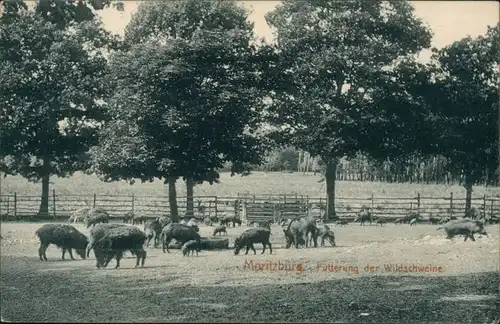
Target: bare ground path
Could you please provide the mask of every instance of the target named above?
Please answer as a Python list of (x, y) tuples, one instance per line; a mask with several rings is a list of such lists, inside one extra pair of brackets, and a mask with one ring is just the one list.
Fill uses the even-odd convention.
[[(3, 319), (12, 321), (135, 322), (279, 322), (416, 323), (496, 323), (500, 318), (499, 285), (499, 225), (487, 227), (490, 237), (477, 237), (477, 242), (465, 242), (460, 238), (450, 241), (434, 226), (424, 225), (414, 227), (389, 225), (385, 227), (349, 225), (345, 228), (334, 228), (339, 246), (314, 249), (286, 250), (281, 248), (283, 238), (278, 227), (273, 227), (273, 254), (260, 255), (260, 246), (256, 246), (258, 255), (233, 256), (231, 251), (202, 251), (199, 257), (181, 257), (179, 250), (165, 255), (159, 249), (149, 249), (145, 269), (134, 269), (135, 260), (126, 257), (120, 269), (96, 270), (93, 257), (89, 260), (60, 261), (61, 251), (49, 246), (47, 263), (37, 259), (38, 242), (33, 232), (42, 224), (1, 224), (1, 314)], [(443, 273), (397, 273), (384, 271), (384, 265), (392, 263), (443, 266)], [(255, 265), (268, 263), (303, 264), (303, 272), (251, 269), (248, 265), (250, 261)], [(318, 269), (318, 265), (351, 266), (350, 270), (324, 271)], [(244, 228), (230, 228), (228, 232), (232, 241)], [(369, 264), (381, 267), (376, 273), (365, 272), (364, 267)], [(211, 228), (201, 228), (202, 235), (207, 235)], [(77, 225), (84, 233), (88, 233), (81, 225)]]

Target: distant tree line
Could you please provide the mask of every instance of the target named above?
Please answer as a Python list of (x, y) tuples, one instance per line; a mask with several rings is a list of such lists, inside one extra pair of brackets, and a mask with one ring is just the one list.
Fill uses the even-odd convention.
[(441, 49), (433, 49), (431, 61), (424, 64), (414, 60), (420, 51), (430, 48), (432, 33), (416, 16), (410, 2), (373, 0), (331, 1), (293, 0), (284, 1), (265, 17), (277, 40), (271, 44), (255, 37), (253, 24), (247, 20), (250, 11), (239, 1), (214, 0), (143, 1), (126, 27), (124, 38), (105, 31), (97, 13), (108, 6), (122, 11), (127, 2), (108, 0), (40, 0), (34, 3), (21, 0), (3, 0), (0, 21), (0, 170), (7, 175), (20, 175), (41, 185), (40, 218), (48, 215), (50, 176), (67, 177), (78, 170), (97, 175), (104, 181), (164, 181), (173, 221), (178, 218), (176, 184), (183, 180), (187, 190), (187, 215), (193, 214), (193, 195), (196, 184), (219, 182), (219, 171), (226, 169), (233, 174), (248, 175), (252, 170), (320, 172), (325, 182), (328, 218), (335, 219), (335, 180), (352, 179), (435, 183), (460, 182), (466, 189), (466, 210), (470, 208), (473, 186), (479, 184), (498, 184), (500, 169), (498, 73), (500, 42), (500, 24), (489, 27), (485, 35), (475, 38), (467, 37)]
[[(337, 168), (337, 179), (343, 181), (350, 181), (350, 180), (361, 181), (400, 182), (430, 184), (444, 184), (449, 185), (462, 184), (464, 178), (464, 174), (453, 174), (447, 170), (447, 159), (441, 155), (423, 158), (413, 157), (405, 161), (400, 161), (392, 162), (388, 160), (380, 162), (358, 153), (356, 156), (350, 159), (344, 158), (340, 159)], [(251, 167), (254, 171), (277, 172), (320, 173), (324, 171), (324, 165), (320, 158), (311, 157), (307, 152), (303, 152), (292, 147), (282, 149), (274, 149), (267, 153), (262, 164)], [(473, 184), (477, 185), (498, 186), (500, 181), (495, 175), (495, 169), (489, 170), (485, 169), (482, 177)], [(221, 171), (228, 171), (227, 167)]]

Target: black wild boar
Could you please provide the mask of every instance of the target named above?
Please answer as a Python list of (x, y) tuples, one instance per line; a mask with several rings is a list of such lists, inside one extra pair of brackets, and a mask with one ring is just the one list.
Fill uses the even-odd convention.
[(335, 223), (338, 225), (342, 226), (346, 226), (348, 225), (348, 221), (346, 220), (339, 220)]
[(90, 226), (94, 226), (93, 227), (97, 224), (102, 223), (109, 223), (109, 215), (104, 209), (100, 208), (95, 208), (90, 211), (87, 218), (86, 219), (86, 225), (88, 229)]
[(263, 221), (259, 221), (258, 223), (259, 227), (268, 228), (269, 230), (271, 229), (272, 221), (273, 220), (265, 220)]
[(478, 220), (483, 218), (483, 214), (480, 211), (476, 206), (472, 206), (466, 213), (464, 217), (467, 218), (469, 218), (473, 220)]
[(120, 261), (123, 256), (123, 252), (129, 251), (134, 255), (136, 255), (136, 267), (138, 267), (140, 262), (142, 267), (144, 265), (147, 254), (143, 247), (146, 240), (146, 234), (135, 226), (123, 226), (109, 229), (105, 235), (91, 247), (96, 251), (97, 249), (96, 257), (98, 257), (98, 268), (105, 268), (113, 258), (116, 258), (116, 264), (115, 269), (120, 266)]
[(205, 217), (203, 220), (204, 224), (208, 226), (212, 226), (213, 223), (211, 219), (209, 218), (211, 217)]
[(262, 227), (266, 228), (271, 229), (272, 220), (264, 220), (260, 221), (253, 221), (249, 223), (248, 222), (248, 226), (255, 227)]
[(271, 233), (269, 229), (257, 227), (258, 228), (251, 228), (244, 231), (239, 237), (235, 239), (234, 245), (235, 249), (234, 251), (234, 255), (238, 255), (240, 251), (243, 247), (246, 247), (245, 255), (249, 254), (248, 253), (249, 249), (253, 250), (254, 254), (256, 254), (255, 248), (254, 248), (253, 244), (258, 243), (262, 243), (263, 247), (262, 254), (265, 253), (266, 245), (270, 247), (269, 248), (270, 254), (272, 254), (272, 247), (270, 241), (270, 237)]
[(145, 216), (137, 216), (136, 218), (135, 214), (133, 220), (132, 218), (132, 223), (133, 225), (138, 224), (142, 224), (146, 222), (147, 221), (147, 217)]
[(382, 227), (384, 223), (385, 225), (387, 222), (384, 218), (380, 218), (376, 220), (376, 223), (381, 225)]
[(220, 219), (220, 225), (224, 225), (230, 227), (228, 226), (232, 223), (234, 228), (235, 224), (235, 216), (227, 215), (223, 215)]
[(430, 224), (434, 225), (439, 224), (440, 218), (436, 217), (431, 217), (433, 216), (429, 217), (428, 222), (429, 226)]
[[(120, 227), (128, 226), (129, 225), (112, 223), (108, 223), (106, 224), (99, 224), (92, 228), (90, 232), (90, 241), (87, 250), (86, 255), (88, 258), (91, 250), (92, 250), (92, 246), (98, 241), (103, 238), (109, 229)], [(96, 253), (94, 249), (94, 254)]]
[(451, 219), (448, 217), (446, 218), (441, 218), (438, 223), (439, 224), (444, 224), (448, 223)]
[(488, 220), (490, 224), (499, 224), (500, 222), (500, 217), (493, 215), (488, 219), (490, 220)]
[(215, 223), (220, 221), (219, 217), (215, 215), (211, 215), (208, 217), (212, 223)]
[(221, 236), (223, 232), (226, 236), (227, 235), (226, 226), (220, 225), (222, 226), (219, 226), (214, 229), (213, 236), (215, 236), (219, 233)]
[(161, 234), (161, 238), (163, 243), (163, 251), (165, 254), (165, 250), (170, 253), (168, 246), (173, 239), (174, 239), (181, 244), (191, 240), (195, 240), (200, 244), (200, 235), (190, 226), (185, 225), (177, 223), (171, 223), (164, 227)]
[(336, 246), (335, 241), (335, 236), (333, 232), (327, 225), (323, 225), (322, 227), (318, 227), (318, 237), (321, 238), (320, 246), (325, 246), (325, 239), (326, 241), (327, 239), (331, 246)]
[(127, 212), (123, 217), (123, 223), (132, 223), (134, 216), (133, 212), (131, 211)]
[[(283, 231), (285, 236), (286, 248), (288, 248), (293, 245), (295, 246), (295, 238), (292, 232), (288, 230), (288, 225), (286, 226), (282, 226)], [(298, 242), (297, 246), (306, 248), (306, 243), (303, 236), (299, 235), (298, 238)]]
[[(293, 243), (297, 249), (301, 241), (300, 237), (302, 237), (306, 247), (308, 246), (308, 238), (310, 233), (313, 239), (314, 247), (317, 247), (317, 234), (318, 230), (316, 226), (316, 222), (313, 218), (307, 217), (301, 218), (296, 218), (291, 221), (286, 229), (284, 229), (285, 234), (285, 238), (287, 238), (286, 247), (288, 249)], [(293, 236), (293, 240), (289, 239)]]
[(161, 221), (160, 223), (160, 218), (158, 218), (153, 221), (145, 223), (144, 228), (145, 234), (146, 232), (147, 242), (146, 246), (149, 247), (151, 240), (154, 239), (154, 245), (155, 249), (159, 244), (162, 230), (163, 227)]
[(92, 228), (90, 232), (90, 241), (87, 249), (86, 256), (89, 257), (90, 251), (93, 249), (96, 260), (96, 267), (99, 268), (101, 267), (101, 261), (104, 257), (102, 250), (96, 249), (91, 248), (95, 245), (94, 244), (103, 238), (110, 229), (114, 228), (128, 226), (124, 224), (112, 224), (99, 224)]
[(195, 240), (191, 240), (185, 243), (184, 243), (181, 249), (183, 256), (189, 256), (190, 252), (193, 256), (194, 254), (195, 250), (198, 257), (198, 253), (200, 250), (200, 243)]
[(418, 222), (421, 218), (421, 216), (416, 212), (410, 212), (402, 218), (404, 224), (409, 223), (414, 219), (417, 219)]
[(83, 221), (88, 217), (89, 211), (93, 208), (89, 207), (82, 207), (72, 212), (72, 213), (69, 219), (68, 218), (68, 223), (74, 222), (72, 223)]
[(362, 211), (356, 215), (356, 217), (354, 221), (355, 222), (359, 221), (360, 223), (360, 225), (364, 225), (364, 224), (365, 221), (369, 221), (370, 225), (372, 224), (373, 218), (372, 214), (367, 210), (364, 210)]
[(40, 261), (47, 261), (46, 252), (49, 245), (53, 244), (62, 249), (62, 260), (65, 260), (66, 249), (68, 251), (71, 259), (74, 260), (72, 249), (75, 249), (76, 253), (84, 260), (86, 257), (86, 249), (89, 242), (88, 238), (74, 227), (68, 224), (45, 224), (36, 231), (35, 234), (40, 240), (39, 255)]
[(470, 237), (472, 241), (475, 241), (474, 234), (477, 233), (482, 234), (487, 236), (484, 226), (483, 222), (479, 220), (462, 219), (458, 220), (453, 220), (449, 222), (443, 226), (438, 228), (437, 231), (444, 228), (447, 234), (447, 239), (451, 239), (457, 235), (464, 235), (465, 237), (464, 242)]

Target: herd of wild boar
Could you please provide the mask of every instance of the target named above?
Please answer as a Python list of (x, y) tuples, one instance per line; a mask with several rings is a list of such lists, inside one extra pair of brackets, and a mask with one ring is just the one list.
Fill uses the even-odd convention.
[[(206, 226), (214, 226), (214, 222), (220, 223), (213, 229), (213, 237), (227, 235), (227, 227), (241, 226), (242, 222), (238, 217), (224, 214), (218, 217), (194, 218), (176, 223), (172, 222), (169, 217), (159, 217), (149, 222), (146, 217), (137, 217), (132, 213), (127, 213), (123, 219), (123, 223), (109, 223), (110, 216), (103, 208), (83, 208), (76, 211), (69, 219), (68, 223), (82, 221), (90, 229), (90, 239), (70, 224), (45, 224), (35, 232), (40, 241), (39, 259), (47, 262), (46, 251), (50, 243), (62, 249), (63, 261), (67, 250), (71, 259), (74, 260), (72, 249), (83, 259), (90, 256), (90, 250), (94, 251), (97, 269), (105, 268), (113, 258), (117, 260), (115, 268), (118, 268), (125, 252), (129, 252), (136, 257), (136, 267), (144, 265), (147, 253), (144, 247), (149, 247), (152, 241), (155, 248), (161, 244), (163, 252), (170, 253), (169, 246), (175, 239), (184, 256), (196, 254), (202, 250), (209, 250), (213, 248), (210, 243), (212, 239), (200, 237), (198, 222), (202, 221)], [(318, 238), (322, 247), (326, 242), (335, 247), (335, 235), (329, 226), (311, 217), (298, 217), (291, 219), (280, 219), (276, 224), (280, 226), (284, 234), (286, 248), (304, 246), (302, 247), (318, 246)], [(444, 229), (449, 239), (461, 234), (475, 242), (474, 234), (487, 235), (485, 228), (486, 221), (474, 206), (463, 218), (445, 219), (429, 217), (428, 224), (443, 224), (437, 230)], [(234, 240), (234, 255), (238, 255), (242, 249), (246, 249), (245, 255), (251, 250), (256, 254), (254, 244), (262, 244), (264, 253), (267, 247), (272, 255), (272, 246), (270, 242), (272, 220), (247, 223), (248, 228)], [(367, 208), (356, 214), (354, 221), (363, 226), (366, 222), (384, 225), (388, 219), (374, 216)], [(423, 221), (419, 214), (413, 212), (397, 220), (393, 223), (413, 226)], [(345, 226), (350, 222), (340, 219), (336, 224), (340, 226)], [(143, 230), (139, 229), (135, 224), (144, 224)], [(218, 248), (229, 248), (228, 244)], [(499, 221), (490, 219), (490, 223)]]

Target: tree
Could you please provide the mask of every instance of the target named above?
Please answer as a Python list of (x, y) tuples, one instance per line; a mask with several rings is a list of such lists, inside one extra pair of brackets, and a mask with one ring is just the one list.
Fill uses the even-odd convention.
[(440, 50), (434, 50), (433, 63), (430, 68), (434, 73), (433, 84), (434, 90), (428, 98), (432, 111), (429, 122), (433, 124), (432, 146), (429, 147), (428, 153), (440, 154), (447, 158), (446, 170), (454, 174), (464, 174), (463, 184), (466, 190), (466, 212), (470, 209), (473, 185), (484, 177), (485, 169), (492, 178), (495, 171), (499, 172), (499, 116), (498, 69), (500, 58), (500, 24), (494, 27), (489, 27), (486, 35), (474, 39), (467, 37)]
[(335, 191), (336, 169), (340, 158), (344, 156), (351, 157), (361, 150), (377, 158), (401, 155), (411, 148), (414, 127), (412, 120), (418, 113), (416, 104), (412, 104), (405, 90), (405, 80), (411, 78), (418, 66), (409, 57), (430, 45), (431, 34), (413, 14), (413, 9), (408, 2), (364, 1), (302, 1), (285, 1), (265, 18), (277, 35), (277, 57), (267, 74), (270, 84), (269, 123), (281, 126), (275, 137), (321, 158), (326, 166), (325, 174), (328, 206), (328, 218), (335, 218)]
[[(184, 178), (188, 186), (188, 214), (193, 212), (193, 186), (198, 183), (219, 181), (218, 171), (227, 161), (232, 162), (232, 173), (244, 173), (251, 164), (259, 164), (262, 158), (260, 140), (251, 134), (258, 122), (259, 113), (254, 109), (255, 103), (259, 98), (258, 50), (254, 41), (253, 27), (246, 19), (248, 13), (234, 1), (209, 1), (189, 0), (170, 2), (145, 2), (140, 5), (137, 12), (126, 29), (125, 40), (129, 49), (114, 56), (110, 66), (113, 78), (110, 82), (115, 88), (109, 111), (113, 119), (101, 134), (101, 142), (93, 151), (95, 169), (108, 181), (121, 179), (151, 181), (155, 178), (163, 179), (169, 186), (169, 197), (172, 219), (177, 219), (175, 184), (177, 179)], [(127, 144), (130, 135), (134, 138), (131, 144)], [(124, 129), (120, 134), (116, 134), (116, 129)]]
[[(105, 118), (101, 100), (106, 96), (107, 87), (103, 81), (107, 70), (106, 66), (105, 51), (109, 51), (117, 45), (116, 39), (106, 32), (98, 21), (93, 19), (79, 22), (69, 20), (62, 24), (52, 16), (48, 21), (41, 8), (29, 9), (22, 1), (6, 1), (4, 5), (4, 14), (0, 19), (0, 100), (2, 112), (0, 118), (1, 157), (0, 169), (7, 174), (14, 175), (19, 174), (31, 181), (42, 181), (42, 197), (39, 212), (40, 217), (48, 214), (49, 180), (51, 175), (65, 177), (85, 167), (86, 151), (96, 140), (96, 125)], [(70, 8), (70, 5), (61, 4), (61, 8)]]

